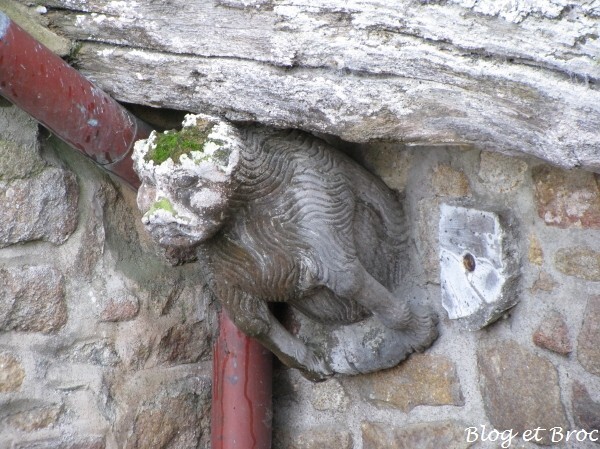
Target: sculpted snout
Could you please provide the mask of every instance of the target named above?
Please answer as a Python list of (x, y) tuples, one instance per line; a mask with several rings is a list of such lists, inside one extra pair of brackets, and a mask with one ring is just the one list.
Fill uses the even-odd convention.
[[(179, 188), (179, 193), (172, 193), (171, 190), (166, 191), (150, 183), (144, 182), (138, 191), (137, 201), (139, 209), (143, 212), (142, 221), (148, 231), (162, 246), (191, 247), (212, 238), (222, 226), (227, 216), (225, 212), (227, 205), (227, 199), (218, 189), (202, 188), (188, 196), (184, 191), (188, 189)], [(182, 202), (183, 197), (189, 198)]]

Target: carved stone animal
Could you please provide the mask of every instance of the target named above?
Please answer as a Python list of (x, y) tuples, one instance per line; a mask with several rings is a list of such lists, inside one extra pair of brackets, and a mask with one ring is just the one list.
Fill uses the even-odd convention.
[[(227, 123), (205, 116), (188, 116), (177, 147), (165, 160), (162, 136), (154, 134), (149, 140), (136, 145), (134, 157), (136, 169), (143, 183), (137, 196), (146, 228), (163, 247), (181, 249), (193, 248), (210, 274), (213, 290), (239, 329), (262, 342), (286, 365), (301, 369), (308, 378), (319, 380), (334, 374), (327, 355), (314, 350), (317, 345), (304, 342), (290, 333), (270, 312), (269, 303), (283, 301), (313, 320), (323, 323), (352, 324), (374, 315), (385, 327), (397, 331), (401, 337), (393, 360), (379, 364), (382, 369), (396, 363), (413, 351), (427, 348), (437, 336), (434, 317), (390, 292), (402, 283), (407, 235), (403, 210), (395, 195), (380, 181), (348, 157), (314, 136), (296, 131), (279, 131), (253, 126), (235, 128)], [(186, 148), (185, 140), (199, 139), (202, 147)]]

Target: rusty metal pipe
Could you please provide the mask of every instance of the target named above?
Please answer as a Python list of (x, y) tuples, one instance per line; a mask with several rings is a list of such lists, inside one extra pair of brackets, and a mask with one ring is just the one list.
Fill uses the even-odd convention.
[(0, 94), (28, 113), (63, 140), (111, 172), (116, 174), (136, 189), (141, 183), (133, 170), (130, 154), (135, 141), (147, 137), (151, 131), (151, 127), (136, 118), (104, 92), (23, 30), (0, 11)]
[[(25, 111), (59, 137), (109, 171), (117, 175), (137, 190), (141, 183), (134, 170), (130, 155), (135, 141), (148, 137), (151, 131), (149, 126), (132, 115), (114, 100), (28, 34), (0, 11), (0, 94)], [(212, 449), (269, 449), (271, 440), (271, 355), (255, 341), (242, 334), (225, 315), (220, 314), (220, 328), (214, 354), (212, 419)]]
[(271, 447), (272, 389), (272, 355), (262, 345), (255, 340), (249, 338), (235, 327), (224, 310), (219, 315), (219, 333), (213, 354), (213, 394), (211, 414), (211, 435), (212, 449), (267, 449)]

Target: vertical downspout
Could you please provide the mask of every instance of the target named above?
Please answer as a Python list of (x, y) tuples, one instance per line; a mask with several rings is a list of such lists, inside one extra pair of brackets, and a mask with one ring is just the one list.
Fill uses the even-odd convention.
[[(63, 140), (136, 189), (140, 186), (140, 181), (133, 168), (131, 154), (135, 141), (148, 137), (151, 131), (150, 126), (136, 118), (109, 96), (24, 31), (0, 11), (0, 94), (25, 111)], [(213, 449), (269, 449), (271, 444), (271, 355), (256, 342), (238, 331), (224, 313), (219, 318), (220, 328), (214, 354), (212, 421), (211, 440)]]
[(236, 328), (224, 310), (219, 314), (219, 333), (213, 353), (213, 391), (211, 415), (211, 449), (267, 449), (271, 448), (272, 394), (272, 357), (269, 351), (255, 340), (249, 338)]

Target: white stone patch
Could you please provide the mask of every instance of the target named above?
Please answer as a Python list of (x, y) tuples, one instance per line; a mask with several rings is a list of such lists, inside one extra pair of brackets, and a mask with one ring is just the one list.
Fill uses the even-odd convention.
[(224, 199), (219, 191), (204, 188), (200, 190), (192, 195), (190, 201), (191, 206), (195, 208), (199, 209), (207, 207), (216, 206), (223, 203)]
[(515, 23), (520, 23), (529, 15), (534, 14), (553, 19), (558, 18), (568, 4), (566, 0), (453, 0), (453, 2), (463, 7), (472, 9), (481, 14), (492, 16), (498, 16), (508, 21)]
[(516, 280), (518, 273), (518, 266), (508, 226), (501, 223), (499, 215), (492, 212), (443, 204), (441, 208), (441, 216), (439, 225), (440, 259), (440, 272), (442, 303), (450, 319), (458, 319), (464, 327), (470, 330), (480, 329), (501, 317), (506, 310), (515, 305), (518, 299), (516, 289)]

